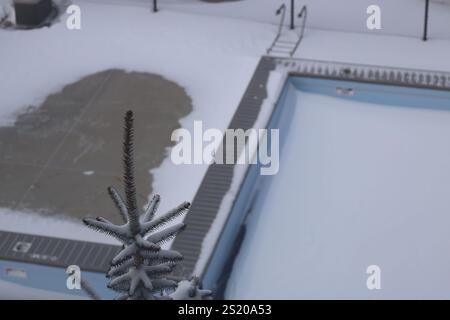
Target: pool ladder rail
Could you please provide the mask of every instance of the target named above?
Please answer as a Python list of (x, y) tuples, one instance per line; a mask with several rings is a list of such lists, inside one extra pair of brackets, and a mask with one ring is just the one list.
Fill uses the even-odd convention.
[(282, 4), (276, 11), (276, 16), (281, 15), (280, 23), (279, 23), (277, 35), (271, 45), (267, 51), (267, 54), (275, 53), (277, 55), (283, 55), (292, 57), (296, 51), (302, 39), (303, 39), (307, 16), (307, 8), (305, 4), (303, 7), (297, 17), (302, 18), (302, 23), (299, 35), (295, 32), (291, 32), (287, 34), (287, 39), (282, 37), (283, 31), (283, 27), (286, 14), (286, 5)]

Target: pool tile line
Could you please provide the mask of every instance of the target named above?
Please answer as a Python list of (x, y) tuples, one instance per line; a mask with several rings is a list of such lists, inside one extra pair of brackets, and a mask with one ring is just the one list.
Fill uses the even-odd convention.
[(284, 71), (292, 75), (319, 77), (342, 80), (375, 83), (380, 84), (405, 86), (419, 88), (423, 88), (443, 90), (450, 90), (450, 72), (445, 72), (433, 70), (409, 69), (398, 67), (391, 67), (372, 65), (357, 64), (329, 61), (291, 58), (274, 57), (274, 61), (277, 66), (277, 71)]

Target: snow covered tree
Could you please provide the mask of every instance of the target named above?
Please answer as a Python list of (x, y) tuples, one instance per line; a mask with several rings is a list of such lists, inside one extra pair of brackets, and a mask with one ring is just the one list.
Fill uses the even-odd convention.
[(186, 280), (180, 281), (176, 290), (171, 294), (170, 293), (170, 298), (177, 300), (204, 300), (211, 299), (211, 290), (204, 290), (199, 288), (199, 277), (193, 277), (190, 281)]
[[(176, 292), (178, 285), (175, 281), (165, 278), (183, 257), (178, 251), (161, 249), (160, 245), (174, 237), (186, 227), (182, 222), (165, 227), (167, 223), (187, 212), (191, 204), (186, 202), (162, 215), (154, 217), (160, 201), (159, 195), (153, 196), (145, 211), (141, 215), (138, 209), (134, 176), (133, 143), (134, 135), (132, 111), (128, 111), (125, 117), (123, 155), (125, 201), (113, 187), (108, 187), (108, 192), (118, 210), (124, 224), (117, 225), (104, 218), (99, 217), (95, 219), (87, 218), (83, 220), (86, 225), (96, 230), (110, 235), (123, 243), (122, 250), (113, 258), (110, 269), (107, 275), (110, 279), (108, 287), (120, 293), (119, 299), (172, 299), (170, 293)], [(190, 284), (198, 291), (198, 281)], [(189, 293), (193, 294), (193, 288)], [(198, 296), (196, 290), (194, 296)], [(182, 297), (179, 293), (176, 297)]]

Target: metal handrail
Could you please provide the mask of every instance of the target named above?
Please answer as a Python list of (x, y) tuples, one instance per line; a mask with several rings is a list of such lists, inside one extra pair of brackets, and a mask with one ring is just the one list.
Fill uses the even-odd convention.
[(267, 49), (267, 53), (270, 53), (278, 40), (281, 34), (285, 18), (286, 9), (286, 5), (284, 4), (283, 4), (277, 9), (276, 13), (276, 17), (277, 16), (281, 14), (280, 24), (279, 25), (277, 34), (272, 44), (268, 50)]
[(299, 18), (303, 18), (302, 23), (301, 30), (298, 41), (297, 42), (293, 50), (291, 51), (290, 56), (294, 56), (293, 55), (297, 49), (302, 39), (303, 39), (307, 16), (307, 7), (305, 4), (298, 15)]

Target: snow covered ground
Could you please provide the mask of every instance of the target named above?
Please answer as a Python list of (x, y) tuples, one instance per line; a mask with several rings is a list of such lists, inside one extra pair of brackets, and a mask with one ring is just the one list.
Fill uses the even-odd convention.
[[(327, 31), (359, 32), (369, 34), (380, 34), (413, 37), (420, 37), (422, 33), (425, 1), (421, 0), (335, 0), (296, 0), (295, 5), (297, 14), (303, 5), (308, 6), (308, 18), (307, 27)], [(172, 10), (239, 19), (251, 20), (265, 23), (278, 24), (280, 18), (275, 16), (275, 12), (282, 3), (286, 4), (288, 9), (290, 8), (290, 0), (247, 0), (217, 4), (212, 6), (196, 0), (167, 0), (160, 2), (162, 7)], [(450, 2), (446, 0), (431, 0), (429, 11), (430, 23), (429, 28), (430, 36), (450, 40)], [(368, 30), (366, 26), (367, 15), (366, 10), (369, 6), (374, 4), (379, 6), (381, 10), (381, 30)], [(285, 23), (288, 24), (289, 19), (287, 14)], [(142, 0), (134, 0), (133, 4), (138, 3)], [(107, 1), (105, 0), (92, 0), (96, 1)]]
[[(450, 207), (450, 147), (448, 143), (450, 132), (450, 112), (393, 106), (354, 101), (299, 91), (288, 139), (280, 158), (280, 171), (274, 178), (250, 216), (246, 237), (233, 269), (226, 296), (233, 299), (281, 299), (386, 298), (450, 298), (450, 257), (446, 253), (449, 247)], [(381, 290), (368, 290), (366, 268), (374, 264), (381, 268)]]
[(121, 244), (117, 240), (104, 234), (96, 232), (84, 226), (77, 220), (73, 218), (65, 216), (57, 218), (53, 216), (49, 216), (38, 214), (31, 212), (23, 212), (14, 210), (7, 208), (0, 208), (0, 229), (4, 231), (8, 231), (25, 233), (46, 236), (65, 238), (68, 239), (107, 243), (117, 245)]
[[(450, 60), (447, 56), (450, 51), (450, 2), (437, 0), (430, 3), (428, 34), (430, 40), (425, 43), (420, 40), (423, 32), (424, 0), (398, 0), (394, 1), (384, 0), (373, 1), (369, 0), (298, 0), (296, 5), (298, 12), (303, 4), (308, 6), (308, 13), (305, 36), (294, 57), (325, 60), (424, 69), (441, 70), (450, 70)], [(195, 0), (182, 1), (168, 0), (163, 4), (169, 11), (190, 12), (203, 15), (234, 18), (239, 21), (243, 19), (272, 25), (275, 29), (280, 18), (274, 15), (275, 10), (284, 2), (289, 9), (289, 0), (249, 0), (219, 4), (211, 6)], [(381, 30), (367, 30), (366, 21), (368, 15), (366, 11), (367, 7), (373, 4), (379, 5), (381, 10)], [(132, 3), (140, 3), (140, 0), (136, 0)], [(286, 25), (290, 22), (287, 16)], [(298, 19), (297, 26), (302, 21)]]
[[(2, 80), (0, 84), (0, 124), (9, 126), (14, 120), (16, 115), (30, 105), (37, 105), (50, 94), (58, 91), (64, 86), (92, 73), (111, 68), (119, 68), (132, 71), (146, 71), (162, 75), (184, 87), (192, 98), (194, 111), (180, 123), (185, 128), (192, 128), (194, 120), (202, 120), (205, 127), (226, 129), (259, 59), (274, 35), (272, 26), (252, 22), (213, 18), (168, 11), (163, 11), (155, 15), (140, 7), (105, 5), (88, 2), (76, 2), (82, 7), (82, 29), (78, 31), (67, 30), (63, 20), (49, 28), (30, 31), (10, 31), (0, 30), (0, 42), (2, 46), (0, 54), (0, 67)], [(207, 165), (183, 166), (173, 165), (169, 158), (154, 174), (155, 180), (153, 189), (163, 196), (160, 212), (178, 205), (181, 200), (192, 200), (206, 170)], [(14, 215), (17, 223), (11, 220), (11, 210), (0, 210), (0, 223), (3, 229), (34, 230), (38, 233), (46, 232), (52, 234), (46, 229), (40, 229), (39, 224), (32, 224), (33, 220), (22, 219), (28, 215)], [(84, 226), (77, 237), (85, 238)], [(18, 220), (28, 225), (22, 227)], [(173, 181), (177, 181), (175, 191)]]

